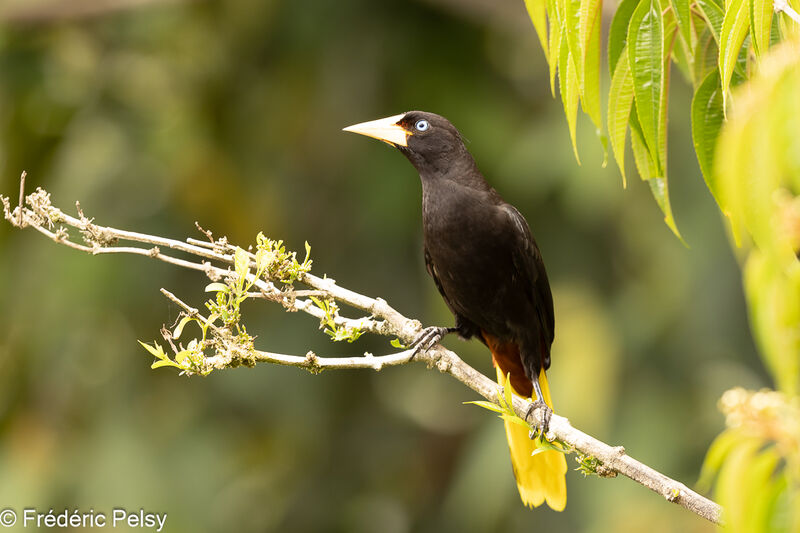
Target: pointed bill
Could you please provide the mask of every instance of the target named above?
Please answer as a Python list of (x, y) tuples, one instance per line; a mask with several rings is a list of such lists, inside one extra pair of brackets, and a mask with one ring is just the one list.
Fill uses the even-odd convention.
[(343, 131), (353, 132), (380, 140), (392, 145), (406, 147), (407, 145), (407, 137), (411, 134), (401, 126), (397, 124), (406, 114), (401, 114), (385, 118), (353, 125), (343, 128)]

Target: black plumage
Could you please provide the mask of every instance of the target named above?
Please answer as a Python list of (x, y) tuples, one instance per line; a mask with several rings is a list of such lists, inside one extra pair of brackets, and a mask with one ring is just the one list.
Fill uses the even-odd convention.
[(516, 208), (507, 202), (486, 182), (457, 129), (447, 119), (433, 113), (411, 111), (390, 119), (381, 127), (390, 128), (393, 124), (405, 133), (405, 142), (394, 129), (391, 135), (365, 133), (353, 127), (352, 131), (377, 137), (397, 147), (419, 171), (423, 192), (422, 209), (425, 263), (428, 271), (455, 318), (456, 327), (441, 332), (457, 331), (464, 338), (477, 337), (490, 347), (504, 374), (510, 373), (514, 389), (530, 397), (540, 370), (550, 367), (550, 349), (554, 336), (554, 316), (552, 295), (541, 254), (525, 219)]

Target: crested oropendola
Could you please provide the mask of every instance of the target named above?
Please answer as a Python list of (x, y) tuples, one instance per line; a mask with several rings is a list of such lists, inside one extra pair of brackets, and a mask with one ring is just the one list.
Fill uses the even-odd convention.
[[(477, 337), (490, 349), (500, 383), (508, 375), (515, 394), (546, 404), (547, 421), (552, 405), (545, 372), (551, 364), (550, 351), (554, 336), (554, 313), (552, 296), (542, 257), (525, 218), (487, 183), (467, 149), (459, 132), (447, 119), (433, 113), (410, 111), (399, 115), (349, 126), (343, 130), (376, 138), (397, 148), (419, 172), (423, 193), (422, 208), (425, 264), (445, 302), (455, 317), (455, 326), (426, 328), (414, 344), (420, 349), (427, 349), (453, 331), (466, 339)], [(520, 496), (527, 506), (538, 506), (545, 502), (555, 510), (563, 510), (566, 503), (566, 463), (563, 453), (553, 450), (535, 452), (536, 446), (523, 426), (506, 421), (505, 427)]]

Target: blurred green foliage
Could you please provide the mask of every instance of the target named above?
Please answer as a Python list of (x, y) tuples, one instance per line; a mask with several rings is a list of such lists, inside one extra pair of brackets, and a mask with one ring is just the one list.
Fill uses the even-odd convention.
[(752, 329), (765, 365), (771, 374), (776, 391), (764, 390), (757, 392), (733, 389), (724, 394), (719, 404), (727, 419), (727, 428), (710, 447), (703, 469), (707, 485), (716, 477), (714, 487), (720, 504), (728, 510), (727, 521), (732, 532), (800, 532), (800, 386), (800, 195), (800, 144), (796, 133), (800, 127), (800, 35), (794, 25), (794, 37), (764, 53), (761, 69), (734, 94), (738, 104), (729, 112), (730, 120), (723, 126), (716, 150), (715, 173), (708, 183), (722, 211), (730, 221), (742, 267)]
[[(28, 189), (45, 185), (59, 206), (80, 200), (86, 214), (101, 223), (179, 238), (194, 234), (194, 220), (235, 243), (250, 243), (259, 231), (298, 250), (306, 240), (314, 246), (314, 269), (359, 292), (383, 297), (402, 312), (432, 325), (453, 321), (424, 271), (421, 254), (420, 187), (412, 168), (394, 151), (339, 132), (347, 124), (417, 108), (443, 113), (460, 128), (486, 177), (529, 219), (545, 258), (556, 301), (557, 330), (550, 378), (556, 409), (576, 425), (678, 479), (692, 483), (711, 440), (723, 427), (714, 402), (734, 382), (755, 389), (767, 384), (749, 334), (738, 269), (718, 214), (694, 161), (687, 114), (692, 88), (674, 81), (669, 160), (674, 214), (691, 249), (672, 238), (644, 183), (621, 190), (615, 171), (601, 168), (602, 154), (589, 123), (578, 125), (583, 167), (575, 167), (561, 105), (549, 96), (548, 71), (522, 2), (236, 0), (162, 3), (87, 17), (51, 16), (17, 17), (10, 2), (0, 13), (0, 190), (15, 199), (20, 171), (28, 170)], [(532, 531), (710, 531), (710, 524), (628, 481), (569, 475), (567, 511), (527, 510), (519, 503), (500, 422), (461, 402), (476, 399), (461, 384), (419, 366), (313, 375), (301, 370), (262, 365), (187, 380), (171, 372), (153, 372), (137, 341), (174, 322), (180, 311), (157, 292), (164, 286), (199, 308), (205, 277), (141, 258), (86, 256), (0, 224), (0, 311), (0, 507), (109, 509), (116, 505), (168, 513), (168, 531)], [(331, 343), (314, 320), (247, 300), (248, 330), (260, 348), (287, 353), (347, 354), (392, 351), (387, 340), (364, 336), (355, 343)], [(492, 370), (483, 345), (448, 339), (446, 343), (486, 373)]]

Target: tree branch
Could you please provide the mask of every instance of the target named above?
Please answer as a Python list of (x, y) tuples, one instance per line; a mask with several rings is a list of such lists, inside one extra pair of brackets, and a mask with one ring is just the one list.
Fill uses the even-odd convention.
[(794, 10), (787, 0), (773, 0), (773, 9), (776, 14), (782, 12), (785, 14), (795, 22), (800, 24), (800, 14)]
[(118, 12), (136, 9), (151, 5), (173, 3), (187, 0), (72, 0), (68, 1), (56, 0), (33, 2), (26, 0), (19, 0), (15, 2), (7, 2), (0, 10), (0, 21), (10, 25), (26, 25), (41, 24), (97, 17)]
[[(421, 330), (421, 322), (403, 316), (382, 299), (365, 296), (337, 285), (333, 278), (322, 278), (300, 271), (296, 280), (308, 286), (311, 290), (297, 290), (282, 279), (268, 279), (258, 271), (259, 253), (246, 252), (228, 243), (225, 238), (213, 240), (210, 232), (198, 228), (208, 237), (208, 241), (189, 238), (186, 242), (98, 225), (84, 215), (77, 204), (78, 218), (68, 215), (51, 204), (49, 194), (41, 188), (24, 198), (27, 205), (11, 209), (9, 199), (1, 196), (5, 219), (18, 228), (31, 227), (55, 242), (93, 255), (119, 253), (141, 255), (182, 267), (202, 271), (211, 281), (227, 280), (233, 284), (238, 278), (237, 256), (246, 258), (244, 281), (252, 288), (244, 289), (244, 297), (255, 296), (281, 303), (288, 311), (302, 311), (333, 327), (397, 337), (403, 342), (410, 343)], [(254, 349), (249, 336), (243, 335), (249, 344), (240, 342), (225, 328), (218, 327), (213, 316), (206, 317), (165, 289), (161, 289), (164, 295), (183, 309), (185, 320), (195, 320), (202, 326), (204, 341), (207, 329), (220, 336), (213, 345), (216, 355), (206, 356), (200, 351), (199, 367), (173, 364), (188, 373), (207, 373), (215, 369), (262, 362), (300, 367), (315, 373), (329, 369), (381, 368), (418, 361), (453, 377), (489, 401), (496, 403), (503, 390), (495, 382), (462, 361), (456, 353), (439, 345), (414, 356), (412, 349), (380, 356), (370, 354), (354, 357), (319, 357), (311, 351), (304, 356), (272, 353)], [(610, 446), (572, 427), (567, 418), (553, 414), (549, 424), (548, 440), (557, 439), (574, 450), (599, 461), (593, 468), (594, 472), (607, 478), (621, 474), (649, 488), (667, 499), (714, 523), (721, 523), (721, 506), (627, 455), (623, 447)], [(537, 409), (526, 418), (531, 402), (514, 396), (513, 408), (517, 415), (539, 429), (543, 413)], [(322, 308), (318, 303), (321, 298), (337, 301), (369, 315), (357, 318), (340, 317), (337, 308)], [(165, 328), (162, 333), (177, 356), (189, 350), (173, 346), (181, 325), (173, 333)], [(72, 241), (70, 230), (77, 230), (82, 236), (84, 243)], [(169, 250), (189, 257), (177, 257), (162, 250)], [(251, 264), (256, 266), (256, 274), (250, 271)], [(121, 240), (133, 245), (118, 245)]]

